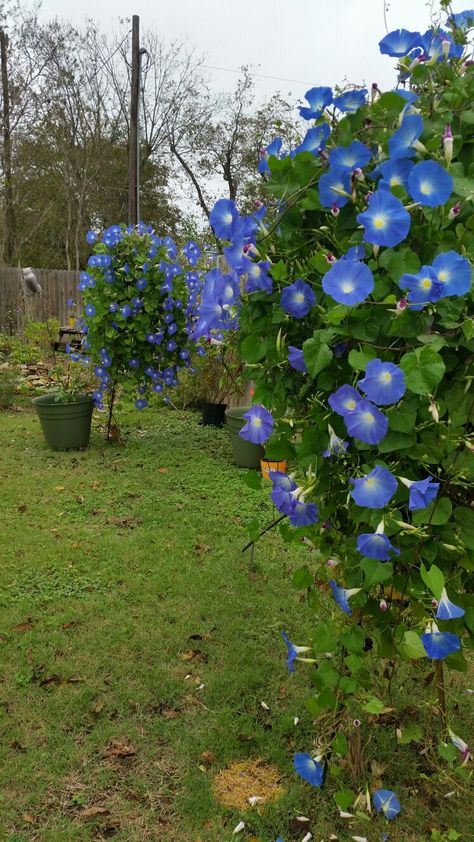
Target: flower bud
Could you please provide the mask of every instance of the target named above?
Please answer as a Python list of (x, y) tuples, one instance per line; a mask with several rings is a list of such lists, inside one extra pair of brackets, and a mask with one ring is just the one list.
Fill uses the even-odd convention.
[(404, 297), (397, 302), (396, 307), (396, 312), (398, 313), (403, 312), (406, 308), (408, 304), (408, 299)]
[(333, 217), (337, 218), (338, 214), (339, 216), (340, 211), (339, 206), (338, 208), (335, 202), (332, 206), (331, 211)]
[(455, 219), (459, 214), (461, 210), (461, 203), (457, 202), (450, 210), (448, 214), (448, 219), (451, 220)]
[(438, 407), (435, 401), (431, 400), (429, 407), (429, 411), (435, 423), (439, 423), (439, 414)]
[(382, 599), (379, 604), (379, 609), (384, 612), (388, 610), (389, 607), (388, 604), (385, 599)]
[(452, 160), (453, 154), (453, 137), (450, 124), (447, 124), (442, 138), (444, 151), (444, 155), (446, 162), (449, 166)]
[(326, 566), (330, 568), (337, 566), (337, 561), (333, 559), (328, 559), (326, 562)]

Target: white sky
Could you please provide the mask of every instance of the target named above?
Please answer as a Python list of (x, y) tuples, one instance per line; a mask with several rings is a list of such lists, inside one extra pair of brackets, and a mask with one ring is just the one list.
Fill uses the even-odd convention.
[[(56, 16), (80, 24), (88, 17), (93, 18), (103, 30), (116, 28), (117, 20), (139, 14), (141, 28), (155, 28), (166, 41), (187, 36), (199, 53), (206, 54), (206, 64), (236, 70), (244, 64), (260, 65), (252, 69), (262, 74), (298, 81), (284, 81), (256, 78), (258, 95), (265, 98), (279, 88), (284, 95), (291, 91), (295, 100), (301, 99), (308, 88), (316, 84), (333, 85), (345, 78), (356, 84), (377, 81), (382, 90), (390, 88), (394, 84), (393, 60), (379, 53), (378, 42), (385, 34), (383, 0), (231, 0), (136, 0), (42, 0), (42, 18), (46, 19)], [(389, 29), (404, 28), (424, 31), (429, 25), (430, 8), (438, 11), (438, 0), (385, 0), (388, 9), (386, 13)], [(232, 89), (238, 75), (210, 69), (209, 75), (218, 89)], [(453, 0), (453, 11), (460, 11), (472, 5), (472, 0)]]

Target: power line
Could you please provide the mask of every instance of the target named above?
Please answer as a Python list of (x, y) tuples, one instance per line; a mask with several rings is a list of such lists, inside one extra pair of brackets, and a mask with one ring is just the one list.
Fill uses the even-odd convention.
[[(249, 71), (247, 71), (249, 75), (272, 80), (281, 81), (306, 85), (313, 85), (316, 83), (302, 80), (291, 79)], [(207, 69), (222, 71), (236, 74), (241, 75), (242, 71), (240, 68), (240, 70), (204, 64), (201, 66)]]

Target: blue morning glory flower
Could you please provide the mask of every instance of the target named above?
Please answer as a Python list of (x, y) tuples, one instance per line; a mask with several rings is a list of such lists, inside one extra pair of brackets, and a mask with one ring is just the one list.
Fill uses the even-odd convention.
[(295, 753), (294, 758), (294, 767), (297, 774), (314, 787), (319, 787), (323, 783), (324, 773), (323, 768), (319, 762), (313, 759), (309, 753)]
[(349, 306), (358, 304), (365, 300), (374, 289), (374, 280), (372, 272), (365, 263), (346, 259), (337, 261), (322, 278), (322, 286), (325, 293), (329, 295), (337, 302)]
[(433, 622), (430, 627), (430, 630), (424, 633), (421, 637), (422, 644), (429, 658), (433, 660), (442, 660), (460, 650), (461, 646), (461, 642), (459, 637), (452, 633), (439, 631), (437, 625)]
[(270, 261), (261, 261), (257, 263), (252, 261), (247, 268), (247, 290), (249, 293), (259, 291), (272, 292), (273, 281), (268, 272)]
[(431, 63), (441, 61), (447, 58), (461, 58), (464, 48), (462, 44), (455, 43), (451, 35), (440, 29), (435, 31), (429, 28), (421, 37), (421, 43), (424, 53), (424, 58), (430, 60)]
[(410, 305), (410, 309), (416, 310), (420, 310), (427, 304), (431, 302), (435, 302), (440, 299), (443, 291), (442, 283), (438, 281), (436, 273), (432, 267), (423, 265), (417, 274), (406, 274), (402, 275), (398, 282), (401, 289), (409, 291), (408, 298)]
[(385, 187), (390, 189), (399, 185), (407, 190), (408, 182), (408, 177), (410, 172), (414, 165), (410, 158), (394, 158), (396, 159), (385, 161), (380, 164), (380, 170), (382, 174), (382, 178), (378, 185), (378, 189)]
[(400, 556), (400, 550), (394, 547), (387, 536), (383, 532), (367, 533), (359, 535), (357, 539), (357, 547), (358, 551), (368, 558), (372, 558), (381, 561), (388, 561), (392, 553)]
[(437, 611), (435, 615), (436, 619), (447, 620), (459, 618), (464, 616), (465, 612), (463, 608), (452, 603), (449, 599), (445, 588), (443, 588), (438, 604)]
[(409, 503), (408, 507), (411, 511), (427, 507), (437, 496), (440, 485), (438, 482), (434, 482), (429, 475), (426, 479), (419, 481), (413, 481), (402, 479), (403, 483), (409, 487)]
[(141, 410), (145, 409), (148, 405), (148, 401), (144, 398), (140, 398), (135, 401), (135, 407), (140, 410)]
[(230, 240), (232, 237), (234, 226), (239, 217), (237, 209), (234, 202), (229, 199), (218, 199), (210, 213), (209, 221), (217, 237), (224, 240)]
[(138, 291), (141, 291), (145, 289), (148, 285), (148, 281), (146, 278), (142, 277), (136, 282), (135, 286)]
[(310, 651), (311, 647), (307, 646), (295, 646), (290, 640), (287, 635), (285, 631), (282, 631), (282, 636), (287, 646), (288, 652), (288, 657), (287, 662), (288, 670), (291, 674), (295, 671), (294, 662), (297, 658), (299, 654)]
[(364, 378), (358, 382), (358, 386), (366, 393), (370, 401), (378, 405), (386, 405), (398, 402), (402, 398), (406, 391), (406, 387), (403, 370), (397, 365), (387, 362), (383, 362), (378, 358), (368, 362), (366, 369), (366, 374)]
[(398, 799), (395, 793), (390, 790), (380, 789), (372, 792), (372, 801), (377, 811), (383, 813), (387, 819), (394, 820), (401, 811), (401, 807)]
[(121, 312), (124, 318), (128, 318), (131, 315), (132, 311), (129, 305), (125, 304), (121, 309)]
[(85, 308), (85, 312), (86, 316), (91, 317), (95, 316), (96, 311), (96, 307), (92, 304), (86, 304)]
[(349, 385), (345, 384), (339, 388), (336, 392), (329, 396), (328, 402), (333, 411), (344, 417), (349, 412), (355, 409), (358, 403), (363, 399), (356, 389)]
[(312, 525), (317, 522), (319, 513), (317, 505), (312, 502), (305, 502), (300, 499), (292, 499), (291, 506), (288, 516), (291, 524), (296, 527)]
[(283, 514), (289, 515), (292, 508), (294, 498), (293, 493), (297, 488), (296, 483), (288, 476), (285, 473), (277, 471), (269, 471), (269, 477), (272, 482), (272, 490), (269, 495), (276, 508)]
[(369, 400), (361, 399), (353, 411), (347, 412), (344, 416), (344, 421), (349, 435), (354, 437), (365, 443), (374, 445), (380, 443), (385, 436), (388, 430), (388, 418), (373, 404)]
[(351, 197), (351, 173), (345, 167), (331, 167), (328, 172), (320, 176), (319, 183), (319, 199), (322, 206), (328, 208), (337, 207), (341, 208), (348, 202)]
[(334, 580), (330, 580), (329, 583), (330, 584), (333, 596), (336, 602), (339, 606), (348, 616), (352, 616), (352, 611), (349, 604), (349, 598), (359, 592), (362, 588), (356, 588), (348, 589), (340, 587)]
[(301, 279), (297, 279), (294, 283), (285, 287), (282, 292), (280, 303), (281, 308), (287, 313), (297, 318), (302, 318), (308, 314), (316, 302), (316, 297), (312, 288)]
[(398, 485), (397, 480), (393, 474), (387, 469), (381, 466), (377, 465), (374, 469), (362, 478), (351, 478), (350, 482), (354, 487), (349, 493), (357, 505), (373, 509), (380, 509), (384, 508), (396, 492)]
[(465, 30), (474, 27), (474, 9), (466, 10), (458, 13), (454, 13), (449, 16), (447, 23), (452, 26), (453, 25), (461, 29)]
[(307, 368), (304, 360), (303, 351), (293, 346), (288, 346), (288, 361), (292, 368), (303, 373), (307, 373)]
[(268, 159), (271, 155), (279, 158), (282, 144), (282, 138), (277, 137), (265, 148), (260, 153), (259, 162), (257, 168), (258, 172), (263, 173), (269, 173), (270, 169), (268, 163)]
[(183, 252), (191, 266), (195, 266), (198, 260), (202, 253), (200, 248), (196, 242), (190, 239), (183, 247)]
[(379, 189), (370, 198), (367, 210), (357, 215), (357, 221), (364, 226), (364, 241), (381, 246), (394, 247), (404, 240), (410, 229), (411, 219), (410, 215), (403, 205), (401, 201), (387, 190)]
[(350, 248), (345, 254), (341, 256), (340, 260), (360, 261), (364, 260), (365, 256), (365, 248), (364, 244), (360, 244)]
[(450, 251), (439, 254), (433, 262), (432, 268), (436, 276), (437, 281), (442, 284), (440, 299), (451, 295), (461, 296), (469, 292), (471, 286), (472, 268), (469, 260), (451, 249)]
[(332, 456), (344, 455), (347, 450), (349, 443), (343, 440), (337, 436), (331, 426), (328, 426), (329, 434), (329, 443), (328, 448), (325, 449), (322, 454), (324, 458), (328, 458)]
[(424, 149), (418, 140), (423, 130), (423, 121), (420, 115), (415, 114), (413, 115), (405, 115), (399, 129), (389, 138), (388, 144), (391, 159), (395, 159), (403, 157), (412, 157), (417, 149)]
[(421, 35), (417, 32), (411, 32), (405, 29), (398, 29), (387, 34), (379, 43), (380, 52), (391, 57), (402, 57), (407, 55), (411, 50), (420, 45)]
[(261, 405), (257, 405), (251, 407), (243, 416), (247, 423), (241, 429), (239, 435), (243, 438), (255, 444), (261, 444), (268, 440), (273, 431), (274, 421), (272, 414)]
[(354, 140), (349, 146), (343, 147), (337, 147), (329, 152), (329, 163), (331, 167), (337, 166), (347, 169), (352, 172), (355, 169), (364, 167), (369, 161), (371, 157), (371, 151), (363, 144), (359, 140)]
[(416, 164), (411, 171), (408, 178), (408, 189), (411, 196), (415, 202), (420, 202), (423, 206), (436, 207), (445, 204), (451, 196), (453, 189), (453, 178), (441, 165), (436, 162), (431, 160), (427, 160)]
[(333, 99), (333, 104), (342, 112), (353, 114), (360, 108), (366, 104), (366, 98), (368, 93), (367, 89), (362, 89), (360, 90), (351, 90)]
[(318, 119), (322, 114), (325, 108), (329, 106), (332, 102), (333, 97), (331, 88), (327, 87), (313, 87), (305, 93), (305, 98), (309, 104), (309, 107), (300, 107), (299, 110), (300, 116), (307, 120)]
[(325, 122), (309, 129), (308, 130), (303, 140), (293, 151), (292, 156), (300, 152), (310, 152), (316, 155), (323, 149), (330, 134), (330, 126)]
[(97, 234), (94, 230), (89, 230), (86, 235), (86, 239), (87, 243), (91, 246), (95, 244), (97, 240)]
[(128, 366), (133, 369), (138, 369), (140, 364), (138, 359), (136, 358), (132, 358), (128, 360)]

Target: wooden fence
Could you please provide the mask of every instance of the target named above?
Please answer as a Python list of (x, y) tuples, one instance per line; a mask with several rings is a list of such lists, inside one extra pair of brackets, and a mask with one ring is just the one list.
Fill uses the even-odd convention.
[(0, 267), (0, 333), (12, 335), (21, 334), (27, 321), (45, 321), (49, 318), (56, 317), (63, 324), (67, 323), (68, 311), (67, 301), (72, 298), (80, 305), (80, 295), (77, 290), (78, 275), (75, 271), (59, 270), (33, 269), (36, 278), (42, 289), (41, 294), (33, 293), (24, 282), (21, 269)]

